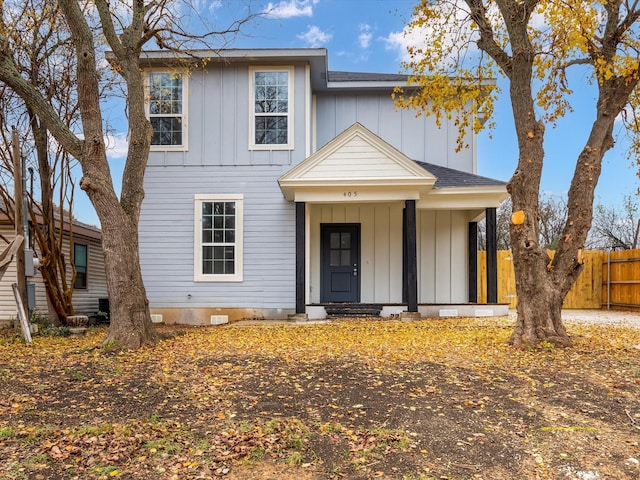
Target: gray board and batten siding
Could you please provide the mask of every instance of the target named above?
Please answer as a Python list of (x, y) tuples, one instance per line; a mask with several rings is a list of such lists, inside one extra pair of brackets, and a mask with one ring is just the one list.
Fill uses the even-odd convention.
[(444, 120), (440, 128), (436, 125), (434, 117), (416, 116), (416, 111), (396, 108), (391, 97), (391, 91), (353, 94), (339, 93), (320, 93), (316, 96), (317, 148), (320, 148), (354, 123), (358, 122), (412, 159), (420, 160), (471, 173), (475, 172), (475, 148), (463, 149), (459, 152), (455, 152), (457, 129), (452, 120)]

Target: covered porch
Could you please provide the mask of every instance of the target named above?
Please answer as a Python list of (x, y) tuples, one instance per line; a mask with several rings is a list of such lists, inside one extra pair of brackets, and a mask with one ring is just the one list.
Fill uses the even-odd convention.
[(354, 125), (281, 177), (279, 183), (286, 199), (295, 203), (296, 219), (296, 315), (317, 319), (328, 316), (326, 305), (343, 304), (372, 304), (380, 306), (380, 316), (490, 316), (503, 314), (497, 305), (477, 305), (477, 222), (486, 215), (487, 223), (488, 266), (487, 270), (488, 304), (495, 304), (497, 297), (497, 280), (495, 230), (495, 209), (506, 196), (505, 183), (440, 166), (413, 161), (359, 124)]

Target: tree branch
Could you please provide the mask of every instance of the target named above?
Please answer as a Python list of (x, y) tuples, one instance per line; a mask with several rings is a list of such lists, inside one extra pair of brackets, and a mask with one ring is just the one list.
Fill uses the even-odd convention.
[[(30, 105), (58, 142), (62, 144), (69, 153), (75, 157), (79, 157), (82, 151), (83, 141), (78, 138), (61, 120), (52, 107), (38, 90), (21, 76), (6, 48), (0, 48), (0, 81), (4, 82), (22, 98), (24, 102)], [(7, 42), (7, 37), (0, 33), (0, 44)]]

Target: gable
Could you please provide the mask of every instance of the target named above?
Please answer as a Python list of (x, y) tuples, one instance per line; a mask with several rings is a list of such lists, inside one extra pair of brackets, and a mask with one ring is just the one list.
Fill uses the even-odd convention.
[(328, 197), (335, 197), (334, 192), (336, 188), (347, 186), (354, 191), (367, 192), (375, 188), (385, 200), (391, 199), (388, 195), (394, 196), (392, 192), (398, 192), (400, 198), (419, 198), (421, 192), (432, 188), (436, 181), (436, 177), (360, 124), (355, 123), (278, 180), (282, 190), (288, 200), (302, 201), (303, 192), (315, 191), (315, 200), (324, 191)]

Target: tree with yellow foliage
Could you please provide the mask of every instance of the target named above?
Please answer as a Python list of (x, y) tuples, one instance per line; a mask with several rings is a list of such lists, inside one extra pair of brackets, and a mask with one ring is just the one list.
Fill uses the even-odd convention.
[[(506, 186), (512, 198), (513, 214), (510, 229), (518, 299), (518, 319), (510, 342), (517, 347), (535, 346), (544, 341), (566, 346), (572, 343), (561, 320), (561, 304), (582, 269), (582, 253), (592, 221), (594, 193), (600, 174), (604, 155), (614, 144), (613, 129), (616, 118), (622, 116), (629, 120), (633, 115), (640, 75), (640, 6), (637, 1), (617, 0), (584, 1), (580, 0), (421, 0), (408, 27), (425, 32), (424, 45), (410, 49), (411, 58), (405, 65), (417, 89), (398, 93), (397, 102), (400, 106), (417, 108), (437, 117), (457, 115), (461, 132), (471, 127), (477, 131), (483, 127), (481, 117), (490, 116), (498, 91), (486, 80), (502, 74), (508, 83), (519, 153), (517, 168)], [(546, 127), (572, 111), (569, 96), (573, 89), (567, 78), (567, 71), (578, 66), (586, 67), (598, 92), (594, 107), (596, 114), (589, 132), (584, 132), (585, 143), (575, 162), (575, 169), (568, 193), (566, 221), (554, 256), (552, 260), (539, 241), (539, 189), (545, 153), (543, 147)]]

